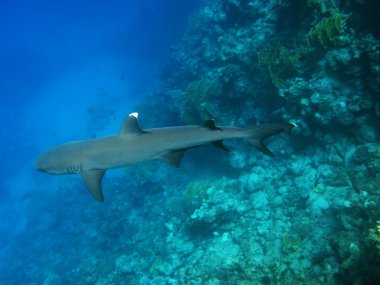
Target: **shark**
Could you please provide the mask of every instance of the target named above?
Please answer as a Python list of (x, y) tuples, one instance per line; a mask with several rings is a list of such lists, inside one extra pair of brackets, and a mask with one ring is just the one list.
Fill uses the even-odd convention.
[(147, 129), (140, 128), (138, 121), (138, 113), (131, 113), (124, 121), (118, 134), (88, 140), (68, 142), (51, 148), (40, 155), (35, 162), (35, 169), (50, 174), (80, 174), (88, 191), (98, 201), (103, 202), (102, 180), (106, 170), (123, 167), (147, 161), (159, 159), (175, 167), (179, 167), (184, 154), (190, 149), (209, 143), (225, 151), (230, 151), (222, 142), (227, 139), (244, 139), (267, 156), (274, 157), (273, 152), (267, 148), (263, 141), (267, 138), (285, 131), (290, 131), (295, 125), (291, 123), (274, 123), (257, 125), (245, 128), (222, 126), (217, 126), (214, 119), (207, 120), (200, 125), (177, 126)]

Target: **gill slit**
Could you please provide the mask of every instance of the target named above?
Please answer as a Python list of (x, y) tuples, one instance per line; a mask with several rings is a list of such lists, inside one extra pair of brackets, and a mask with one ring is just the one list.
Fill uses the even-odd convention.
[(66, 171), (71, 174), (77, 174), (82, 172), (82, 168), (80, 164), (76, 164), (78, 165), (74, 165), (70, 167), (66, 168)]

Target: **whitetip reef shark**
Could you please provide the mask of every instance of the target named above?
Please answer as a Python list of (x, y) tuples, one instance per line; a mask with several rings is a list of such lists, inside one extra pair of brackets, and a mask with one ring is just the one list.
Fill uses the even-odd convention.
[(286, 131), (290, 131), (295, 125), (290, 123), (278, 123), (257, 125), (249, 128), (242, 128), (222, 126), (218, 127), (213, 119), (205, 121), (202, 125), (179, 126), (149, 129), (144, 130), (139, 127), (137, 119), (138, 113), (131, 113), (124, 121), (118, 134), (89, 140), (69, 142), (52, 148), (41, 154), (35, 162), (36, 169), (49, 174), (81, 174), (87, 188), (94, 198), (99, 201), (104, 201), (102, 189), (102, 179), (107, 169), (117, 168), (151, 160), (160, 159), (175, 167), (179, 167), (182, 158), (187, 150), (205, 144), (210, 143), (226, 151), (230, 151), (223, 143), (224, 139), (241, 138), (246, 139), (257, 149), (269, 156), (274, 157), (273, 153), (264, 145), (263, 140), (273, 135)]

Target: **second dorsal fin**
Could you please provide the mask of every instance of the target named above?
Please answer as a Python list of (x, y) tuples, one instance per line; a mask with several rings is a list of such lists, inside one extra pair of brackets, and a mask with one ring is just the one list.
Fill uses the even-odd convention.
[(124, 121), (122, 125), (120, 130), (120, 134), (125, 135), (140, 135), (146, 133), (148, 133), (139, 127), (137, 117), (138, 117), (138, 113), (131, 113)]
[(205, 121), (204, 121), (201, 126), (207, 128), (211, 130), (218, 130), (223, 132), (223, 130), (215, 125), (215, 121), (214, 119), (210, 119)]

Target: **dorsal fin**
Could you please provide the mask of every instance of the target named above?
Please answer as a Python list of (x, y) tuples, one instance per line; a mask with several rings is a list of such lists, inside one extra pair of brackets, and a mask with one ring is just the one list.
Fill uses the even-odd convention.
[(138, 117), (138, 113), (131, 113), (124, 121), (120, 130), (120, 134), (127, 135), (140, 135), (146, 133), (148, 133), (139, 127), (137, 117)]
[(210, 119), (205, 121), (204, 121), (201, 126), (207, 128), (211, 130), (218, 130), (223, 132), (223, 130), (215, 125), (215, 121), (214, 119)]

